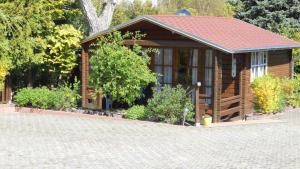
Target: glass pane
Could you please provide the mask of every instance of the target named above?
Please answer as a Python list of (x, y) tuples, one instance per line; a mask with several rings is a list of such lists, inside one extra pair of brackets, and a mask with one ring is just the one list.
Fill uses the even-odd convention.
[(207, 86), (211, 86), (212, 84), (212, 69), (205, 69), (205, 85)]
[(198, 51), (199, 50), (195, 49), (193, 51), (193, 56), (192, 65), (194, 66), (198, 66)]
[(258, 58), (258, 65), (264, 64), (263, 63), (263, 58), (264, 58), (261, 54)]
[(205, 66), (208, 67), (212, 67), (212, 50), (206, 50), (205, 62)]
[(251, 54), (251, 68), (255, 63), (255, 53), (253, 51)]
[(258, 52), (259, 57), (263, 57), (264, 56), (264, 52)]
[(164, 67), (164, 83), (172, 83), (172, 67), (171, 67), (167, 66), (169, 67)]
[(267, 64), (267, 55), (265, 55), (264, 58), (264, 62), (262, 63)]
[(172, 59), (173, 53), (171, 48), (165, 48), (164, 51), (164, 65), (172, 65)]
[(197, 83), (198, 77), (197, 79), (198, 73), (198, 68), (193, 68), (192, 71), (192, 84), (197, 84)]
[(259, 63), (259, 56), (257, 54), (255, 57), (255, 65), (257, 66)]
[(258, 69), (257, 71), (258, 67), (255, 67), (254, 69), (255, 77), (254, 75), (255, 78), (258, 77)]
[(155, 73), (157, 73), (157, 78), (159, 83), (162, 83), (162, 67), (160, 66), (155, 66)]
[(189, 85), (190, 82), (191, 84), (191, 72), (189, 68), (188, 70), (188, 67), (191, 63), (191, 57), (190, 50), (186, 48), (180, 48), (179, 51), (178, 69), (178, 83), (184, 85)]
[(195, 104), (196, 102), (196, 92), (194, 88), (191, 93), (192, 103)]
[(262, 75), (266, 75), (266, 67), (264, 65), (262, 68)]
[[(205, 95), (209, 97), (213, 96), (212, 95), (212, 88), (210, 87), (206, 87), (205, 90)], [(205, 100), (207, 104), (211, 104), (211, 99), (207, 99)]]
[(261, 77), (263, 75), (262, 72), (262, 67), (258, 67), (258, 77)]
[(155, 54), (155, 64), (158, 65), (162, 65), (163, 63), (163, 59), (162, 61), (163, 57), (163, 49), (159, 48), (161, 49), (158, 49), (158, 53)]

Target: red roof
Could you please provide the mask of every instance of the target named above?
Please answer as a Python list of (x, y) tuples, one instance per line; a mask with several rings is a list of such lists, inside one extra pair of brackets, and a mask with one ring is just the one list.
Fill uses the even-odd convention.
[(245, 22), (234, 18), (223, 17), (203, 16), (168, 16), (153, 15), (149, 16), (145, 16), (139, 17), (124, 24), (117, 26), (116, 29), (119, 29), (138, 22), (141, 21), (146, 20), (152, 23), (173, 31), (190, 38), (221, 50), (231, 53), (238, 53), (259, 50), (284, 49), (289, 48), (300, 48), (300, 43), (289, 39), (280, 35)]

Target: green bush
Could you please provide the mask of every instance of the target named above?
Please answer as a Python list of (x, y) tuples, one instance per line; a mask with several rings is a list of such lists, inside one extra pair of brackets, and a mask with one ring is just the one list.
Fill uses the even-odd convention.
[(286, 79), (288, 78), (282, 79), (281, 84), (283, 93), (286, 101), (288, 105), (295, 107), (299, 107), (300, 105), (300, 95), (299, 90), (300, 92), (300, 85), (299, 80), (297, 77), (293, 79)]
[[(182, 88), (183, 87), (179, 85), (176, 87), (172, 88), (168, 86), (165, 86), (160, 89), (162, 90), (154, 90), (153, 98), (148, 101), (147, 112), (148, 112), (150, 117), (158, 120), (173, 124), (176, 123), (180, 122), (181, 119), (182, 121), (183, 116), (183, 112), (184, 108), (188, 108), (191, 112), (194, 108), (190, 98), (189, 94), (187, 94), (186, 90)], [(188, 113), (187, 117), (191, 117), (190, 113)]]
[(73, 87), (70, 85), (66, 84), (62, 86), (60, 86), (58, 90), (62, 92), (64, 97), (65, 101), (63, 105), (64, 108), (78, 107), (77, 106), (81, 97), (80, 92), (80, 81), (76, 81), (78, 80), (76, 78), (75, 81), (73, 85)]
[(142, 120), (147, 118), (147, 114), (144, 106), (138, 105), (136, 105), (127, 110), (125, 117), (129, 119), (138, 120), (136, 119)]
[(76, 90), (77, 90), (77, 88), (74, 84), (74, 89), (71, 89), (69, 85), (65, 85), (56, 89), (56, 88), (51, 89), (51, 90), (46, 87), (32, 88), (31, 87), (20, 89), (17, 93), (14, 98), (14, 100), (17, 106), (27, 106), (36, 108), (49, 109), (57, 109), (55, 110), (76, 107), (78, 101), (80, 97)]
[(272, 113), (279, 112), (283, 110), (285, 106), (284, 95), (281, 86), (280, 79), (272, 76), (269, 75), (265, 76), (256, 78), (252, 84), (252, 88), (255, 98), (255, 108), (257, 112), (268, 113)]

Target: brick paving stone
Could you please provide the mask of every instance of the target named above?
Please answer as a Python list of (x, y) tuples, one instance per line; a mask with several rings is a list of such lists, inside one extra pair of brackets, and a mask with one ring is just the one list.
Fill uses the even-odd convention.
[(281, 121), (274, 123), (242, 125), (208, 128), (201, 128), (177, 126), (147, 122), (124, 120), (116, 120), (109, 118), (91, 118), (61, 115), (29, 113), (0, 113), (0, 169), (51, 169), (55, 168), (62, 169), (144, 169), (160, 169), (164, 168), (177, 169), (276, 169), (284, 168), (300, 169), (300, 110), (295, 109), (275, 117)]

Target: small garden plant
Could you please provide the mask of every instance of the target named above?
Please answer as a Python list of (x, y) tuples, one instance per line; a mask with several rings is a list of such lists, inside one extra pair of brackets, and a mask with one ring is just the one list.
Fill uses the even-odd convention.
[(129, 119), (137, 120), (141, 120), (149, 118), (148, 117), (148, 113), (147, 115), (146, 110), (144, 106), (140, 105), (136, 105), (127, 110), (125, 117)]
[(194, 107), (191, 100), (189, 95), (186, 91), (182, 86), (179, 85), (173, 88), (169, 86), (165, 86), (160, 89), (155, 89), (154, 91), (153, 98), (148, 101), (147, 110), (149, 118), (157, 119), (157, 120), (166, 122), (172, 124), (178, 123), (182, 120), (183, 116), (183, 112), (186, 107), (190, 112), (187, 114), (187, 118), (189, 118), (193, 117), (192, 111)]
[(60, 88), (54, 88), (50, 89), (46, 87), (31, 88), (31, 87), (20, 89), (17, 93), (14, 98), (14, 100), (17, 106), (25, 106), (37, 108), (47, 109), (51, 109), (60, 110), (68, 108), (76, 108), (79, 100), (80, 96), (78, 92), (79, 88), (79, 83), (77, 82), (78, 83), (74, 83), (74, 87), (72, 89), (70, 85), (65, 85), (58, 87)]

